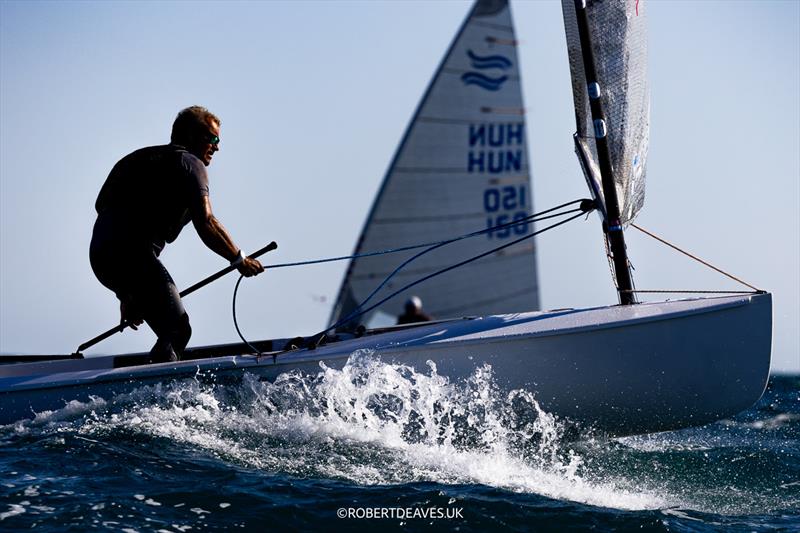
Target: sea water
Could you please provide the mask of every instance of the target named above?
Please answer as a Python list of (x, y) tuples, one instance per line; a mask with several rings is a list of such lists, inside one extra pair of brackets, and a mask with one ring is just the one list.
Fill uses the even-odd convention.
[(212, 383), (191, 379), (138, 389), (130, 394), (78, 403), (0, 428), (0, 531), (87, 531), (328, 530), (412, 530), (503, 531), (626, 530), (649, 531), (800, 531), (800, 376), (774, 376), (758, 405), (734, 418), (694, 429), (612, 440), (577, 430), (543, 411), (530, 391), (503, 392), (496, 386), (490, 366), (478, 367), (469, 379), (455, 383), (440, 375), (432, 362), (424, 369), (382, 363), (371, 353), (359, 353), (341, 371), (321, 365), (317, 375), (289, 372), (270, 383), (246, 374), (240, 380)]

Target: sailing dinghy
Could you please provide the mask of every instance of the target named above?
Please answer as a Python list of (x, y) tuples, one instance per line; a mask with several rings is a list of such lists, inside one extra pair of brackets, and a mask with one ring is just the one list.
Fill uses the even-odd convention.
[[(643, 206), (649, 111), (646, 66), (644, 1), (563, 2), (577, 120), (575, 148), (605, 229), (621, 303), (605, 307), (539, 311), (527, 143), (516, 48), (510, 8), (506, 0), (479, 0), (473, 7), (441, 63), (410, 124), (373, 205), (333, 309), (328, 341), (292, 350), (290, 339), (190, 348), (178, 363), (145, 364), (146, 354), (57, 359), (0, 366), (0, 422), (5, 424), (63, 407), (68, 402), (112, 397), (145, 385), (186, 378), (223, 379), (248, 372), (270, 380), (290, 370), (318, 373), (320, 364), (341, 369), (354, 353), (368, 352), (384, 361), (425, 369), (432, 361), (438, 373), (452, 380), (468, 378), (477, 369), (489, 364), (495, 384), (505, 391), (528, 389), (546, 412), (618, 437), (707, 424), (745, 410), (760, 398), (768, 379), (771, 349), (772, 295), (763, 292), (636, 304), (625, 251), (623, 229)], [(437, 321), (364, 330), (353, 326), (357, 322), (385, 322), (400, 310), (392, 294), (420, 294)], [(447, 246), (434, 245), (381, 286), (380, 282), (414, 252), (365, 258), (363, 252), (450, 240)], [(358, 304), (368, 298), (380, 303), (371, 308)], [(461, 262), (462, 267), (433, 276)], [(472, 238), (448, 239), (473, 232)]]

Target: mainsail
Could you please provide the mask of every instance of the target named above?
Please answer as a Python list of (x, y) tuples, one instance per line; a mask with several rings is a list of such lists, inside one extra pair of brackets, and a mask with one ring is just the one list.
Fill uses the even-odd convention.
[[(433, 242), (523, 219), (532, 213), (526, 129), (515, 35), (508, 0), (481, 0), (476, 3), (455, 38), (433, 78), (411, 122), (389, 168), (355, 248), (355, 254)], [(538, 285), (533, 240), (528, 240), (421, 283), (357, 320), (368, 325), (378, 312), (394, 317), (402, 313), (404, 300), (412, 294), (421, 297), (427, 312), (437, 318), (539, 309)], [(420, 257), (398, 273), (369, 303), (375, 302), (416, 279), (532, 232), (531, 224), (505, 228), (455, 243)], [(396, 267), (417, 251), (353, 259), (350, 264), (331, 315), (331, 325), (348, 316)]]
[[(644, 204), (646, 163), (649, 140), (649, 88), (647, 78), (647, 41), (645, 0), (586, 0), (589, 31), (598, 79), (601, 86), (603, 106), (606, 118), (608, 141), (622, 224), (631, 222)], [(561, 0), (565, 25), (576, 115), (577, 131), (575, 136), (576, 150), (590, 188), (595, 198), (600, 200), (604, 212), (600, 173), (595, 143), (595, 131), (590, 109), (574, 0)]]

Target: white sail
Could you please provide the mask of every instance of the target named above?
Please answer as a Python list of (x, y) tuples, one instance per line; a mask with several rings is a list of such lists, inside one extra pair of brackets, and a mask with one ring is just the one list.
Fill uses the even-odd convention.
[[(476, 3), (455, 38), (433, 78), (411, 122), (389, 168), (355, 249), (356, 254), (436, 241), (526, 218), (532, 211), (526, 129), (515, 34), (507, 0), (481, 0)], [(421, 297), (426, 311), (435, 318), (539, 309), (538, 286), (533, 238), (523, 242), (422, 283), (390, 300), (358, 322), (368, 324), (376, 311), (394, 317), (402, 313), (404, 300), (412, 294)], [(399, 273), (370, 301), (375, 302), (408, 283), (534, 231), (531, 224), (503, 229), (449, 245), (417, 259)], [(349, 315), (396, 267), (416, 252), (353, 259), (348, 269), (331, 316), (331, 325)]]
[[(649, 140), (649, 88), (647, 76), (647, 26), (644, 0), (586, 0), (589, 31), (598, 80), (602, 89), (603, 108), (606, 118), (608, 140), (622, 223), (631, 222), (644, 204), (646, 163)], [(602, 201), (601, 180), (594, 138), (594, 128), (590, 109), (575, 8), (575, 0), (561, 0), (565, 25), (577, 123), (576, 150), (593, 195)]]

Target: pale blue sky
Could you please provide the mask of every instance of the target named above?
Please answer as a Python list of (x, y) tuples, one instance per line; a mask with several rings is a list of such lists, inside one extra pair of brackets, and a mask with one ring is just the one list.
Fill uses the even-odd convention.
[[(203, 104), (222, 118), (222, 149), (210, 168), (213, 209), (241, 246), (251, 251), (274, 239), (281, 245), (264, 263), (293, 261), (350, 253), (390, 159), (424, 89), (471, 4), (467, 2), (20, 2), (0, 1), (0, 352), (64, 353), (116, 323), (116, 299), (93, 278), (87, 259), (96, 193), (114, 162), (137, 147), (167, 142), (174, 114), (186, 105)], [(652, 107), (647, 199), (638, 223), (776, 296), (773, 370), (800, 371), (800, 94), (800, 3), (793, 1), (662, 1), (648, 2)], [(572, 147), (573, 111), (559, 2), (511, 2), (520, 45), (536, 208), (543, 208), (588, 195)], [(345, 267), (344, 263), (270, 272), (242, 283), (238, 319), (250, 338), (310, 334), (324, 327)], [(606, 305), (615, 301), (596, 216), (538, 240), (543, 305), (548, 308)], [(631, 231), (627, 236), (639, 288), (739, 289), (736, 285)], [(195, 329), (192, 345), (236, 341), (229, 307), (235, 278), (231, 275), (185, 300)], [(181, 288), (225, 266), (223, 260), (203, 247), (191, 226), (162, 256)], [(89, 353), (148, 350), (154, 339), (147, 329), (117, 335)]]

